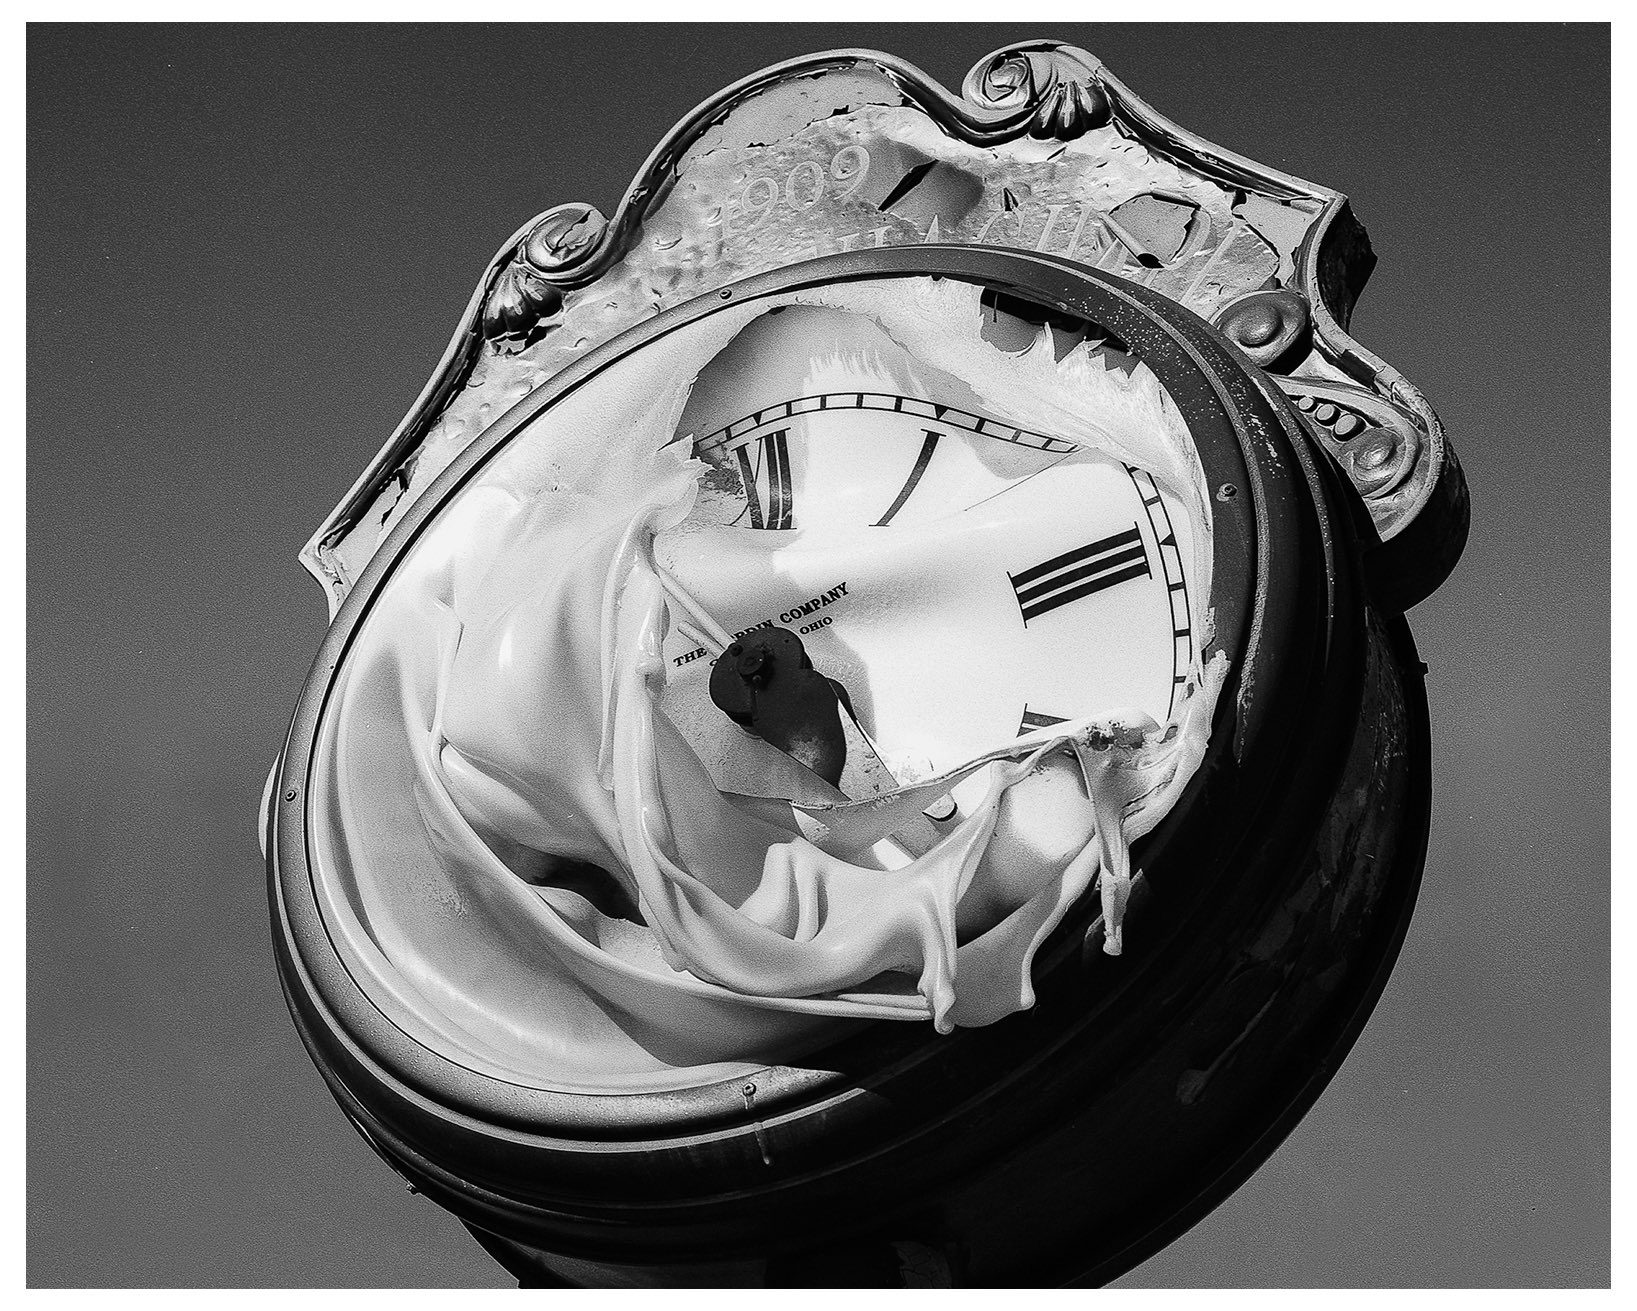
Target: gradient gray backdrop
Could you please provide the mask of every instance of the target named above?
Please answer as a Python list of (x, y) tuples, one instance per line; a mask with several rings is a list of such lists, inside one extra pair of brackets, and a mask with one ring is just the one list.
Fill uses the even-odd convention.
[(1444, 416), (1472, 485), (1473, 534), (1459, 572), (1411, 617), (1429, 669), (1437, 793), (1425, 888), (1396, 973), (1362, 1039), (1312, 1112), (1263, 1169), (1205, 1222), (1122, 1281), (1131, 1285), (1600, 1285), (1608, 1282), (1609, 69), (1607, 29), (1034, 26), (560, 28), (31, 27), (29, 39), (28, 1281), (34, 1285), (503, 1285), (503, 1273), (449, 1217), (405, 1188), (348, 1127), (298, 1044), (274, 978), (254, 822), (259, 792), (325, 624), (325, 605), (294, 553), (401, 418), (435, 363), (488, 258), (517, 224), (552, 204), (583, 198), (609, 211), (659, 135), (701, 98), (768, 63), (818, 49), (863, 45), (899, 54), (953, 88), (982, 54), (1020, 38), (1048, 36), (1086, 46), (1163, 113), (1227, 148), (1350, 193), (1381, 258), (1353, 332), (1421, 385)]

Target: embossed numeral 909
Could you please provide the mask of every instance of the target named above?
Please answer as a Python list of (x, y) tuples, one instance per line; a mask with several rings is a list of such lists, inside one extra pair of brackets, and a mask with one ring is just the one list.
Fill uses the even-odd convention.
[(828, 171), (814, 160), (799, 161), (781, 180), (774, 176), (762, 175), (749, 180), (739, 197), (737, 208), (749, 231), (765, 222), (781, 201), (798, 214), (811, 209), (833, 189), (832, 200), (843, 200), (862, 186), (870, 169), (870, 154), (863, 146), (854, 144), (843, 147), (829, 160)]

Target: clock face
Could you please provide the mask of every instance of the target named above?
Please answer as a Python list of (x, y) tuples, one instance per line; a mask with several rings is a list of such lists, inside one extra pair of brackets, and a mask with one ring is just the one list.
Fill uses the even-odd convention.
[[(793, 307), (757, 320), (701, 374), (677, 433), (711, 469), (689, 522), (656, 542), (656, 556), (725, 630), (736, 636), (774, 624), (798, 633), (815, 668), (846, 687), (860, 727), (900, 783), (939, 773), (1039, 729), (1117, 709), (1166, 722), (1195, 657), (1195, 601), (1188, 586), (1194, 531), (1182, 504), (1142, 469), (1064, 438), (1011, 423), (959, 382), (926, 370), (870, 320), (832, 309)], [(709, 762), (732, 752), (737, 731), (709, 704), (706, 686), (714, 651), (684, 624), (667, 635), (667, 709)]]
[[(349, 973), (393, 1024), (473, 1070), (534, 1087), (616, 1090), (681, 1086), (733, 1061), (779, 1059), (825, 1040), (831, 1019), (931, 1019), (940, 1029), (986, 1024), (1031, 1004), (1033, 952), (1073, 905), (1095, 887), (1113, 953), (1132, 876), (1127, 845), (1164, 819), (1202, 760), (1227, 660), (1201, 657), (1209, 638), (1212, 536), (1199, 451), (1155, 375), (1115, 342), (1066, 337), (990, 312), (973, 282), (870, 279), (723, 306), (649, 339), (496, 424), (493, 449), (405, 547), (344, 652), (315, 730), (311, 844), (318, 912)], [(733, 648), (799, 642), (811, 669), (783, 661), (845, 739), (845, 766), (822, 773), (800, 739), (712, 699)]]

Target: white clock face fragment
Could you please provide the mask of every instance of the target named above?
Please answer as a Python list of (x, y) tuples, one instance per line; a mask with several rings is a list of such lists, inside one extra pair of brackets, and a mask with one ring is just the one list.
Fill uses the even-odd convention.
[[(701, 372), (677, 432), (713, 470), (687, 523), (657, 539), (658, 557), (731, 634), (774, 623), (798, 632), (816, 667), (848, 688), (860, 724), (900, 780), (941, 772), (1037, 729), (1111, 710), (1134, 708), (1164, 723), (1191, 668), (1198, 640), (1190, 584), (1194, 526), (1180, 498), (1160, 487), (1150, 474), (1108, 454), (1007, 421), (963, 382), (917, 362), (873, 320), (836, 309), (793, 307), (757, 319)], [(751, 785), (731, 760), (744, 735), (711, 704), (706, 687), (713, 652), (678, 628), (668, 636), (666, 710), (728, 785)]]

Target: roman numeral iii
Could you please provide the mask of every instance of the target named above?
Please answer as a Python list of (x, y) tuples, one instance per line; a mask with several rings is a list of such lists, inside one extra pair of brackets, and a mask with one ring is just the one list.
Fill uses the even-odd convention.
[(1062, 606), (1123, 582), (1150, 575), (1150, 567), (1138, 528), (1134, 525), (1129, 529), (1078, 548), (1014, 575), (1009, 575), (1025, 624)]

